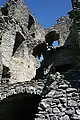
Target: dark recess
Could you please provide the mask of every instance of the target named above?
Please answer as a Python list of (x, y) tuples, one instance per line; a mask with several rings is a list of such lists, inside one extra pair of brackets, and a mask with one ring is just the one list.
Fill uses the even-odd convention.
[(8, 5), (6, 4), (5, 6), (1, 7), (2, 14), (5, 16), (9, 15), (8, 14)]
[(29, 16), (28, 27), (27, 27), (29, 31), (31, 27), (34, 23), (34, 20), (32, 16), (30, 14)]
[(73, 68), (73, 64), (62, 64), (64, 65), (55, 66), (55, 72), (59, 72), (62, 73), (63, 72), (67, 72), (68, 70)]
[(3, 65), (3, 69), (2, 78), (10, 78), (10, 71), (9, 73), (10, 69), (9, 68)]
[(35, 33), (32, 33), (31, 35), (34, 39), (35, 37)]
[(18, 48), (22, 43), (25, 39), (23, 37), (18, 31), (16, 34), (15, 42), (14, 44), (13, 53), (12, 55), (13, 57)]
[(21, 94), (13, 95), (3, 100), (0, 104), (0, 120), (34, 120), (35, 116), (35, 113), (36, 115), (38, 109), (38, 105), (41, 99), (42, 98), (38, 95), (30, 94), (23, 93), (19, 93)]
[(59, 40), (59, 34), (56, 33), (56, 31), (52, 31), (48, 33), (45, 37), (45, 39), (49, 46), (52, 46), (53, 41), (55, 41)]
[(68, 82), (69, 81), (72, 87), (78, 89), (79, 93), (80, 91), (80, 70), (75, 70), (77, 69), (73, 70), (75, 69), (68, 71), (68, 73), (65, 73), (65, 80), (66, 78)]
[(4, 18), (0, 17), (0, 23), (3, 23), (3, 19)]
[(44, 42), (36, 46), (33, 50), (33, 54), (36, 58), (38, 56), (40, 59), (41, 55), (42, 54), (47, 50), (46, 43)]

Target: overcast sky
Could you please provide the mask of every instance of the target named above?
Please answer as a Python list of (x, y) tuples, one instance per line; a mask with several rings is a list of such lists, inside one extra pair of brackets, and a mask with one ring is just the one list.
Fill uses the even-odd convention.
[[(25, 2), (28, 6), (38, 21), (43, 27), (49, 27), (56, 23), (56, 20), (62, 16), (63, 16), (67, 15), (67, 11), (68, 13), (72, 8), (71, 4), (71, 0), (25, 0)], [(4, 4), (2, 3), (4, 3), (8, 0), (0, 0), (0, 6)]]

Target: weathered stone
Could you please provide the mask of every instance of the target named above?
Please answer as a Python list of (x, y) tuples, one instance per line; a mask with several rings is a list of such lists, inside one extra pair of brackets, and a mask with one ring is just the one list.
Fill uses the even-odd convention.
[(51, 84), (50, 89), (52, 89), (54, 90), (58, 88), (57, 82), (55, 81)]
[(62, 106), (64, 105), (60, 104), (62, 103), (58, 104), (58, 107), (62, 113), (63, 112), (66, 111), (66, 108)]
[(56, 116), (50, 116), (50, 120), (58, 120), (58, 117)]
[(73, 100), (68, 100), (68, 106), (72, 106), (71, 107), (75, 106), (76, 107), (77, 106), (77, 102)]
[[(77, 4), (73, 4), (73, 8), (76, 6), (76, 10), (71, 11), (74, 13), (74, 14), (70, 15), (71, 19), (68, 17), (62, 17), (58, 19), (57, 24), (53, 26), (50, 28), (42, 28), (37, 22), (32, 14), (28, 9), (24, 3), (23, 0), (9, 0), (9, 2), (2, 7), (1, 6), (0, 13), (0, 100), (1, 104), (3, 102), (11, 96), (18, 95), (26, 93), (27, 97), (29, 95), (33, 96), (33, 99), (37, 94), (40, 98), (39, 102), (38, 99), (37, 97), (35, 101), (30, 101), (33, 102), (33, 105), (30, 105), (30, 110), (33, 111), (29, 113), (34, 113), (32, 106), (35, 105), (36, 109), (38, 108), (37, 112), (39, 113), (33, 115), (34, 116), (38, 117), (32, 119), (39, 120), (69, 120), (71, 119), (76, 120), (80, 120), (80, 99), (79, 94), (80, 90), (80, 58), (79, 54), (80, 48), (80, 18), (79, 14), (75, 14), (75, 13), (75, 11), (80, 13), (79, 8), (80, 5), (78, 0)], [(57, 47), (51, 45), (56, 41), (57, 39), (59, 44)], [(41, 63), (40, 60), (39, 60), (41, 56), (42, 55), (43, 55), (44, 59)], [(35, 102), (37, 103), (38, 101), (39, 105), (39, 106), (34, 104)], [(24, 107), (29, 107), (29, 105), (28, 105)], [(25, 104), (28, 101), (26, 100)]]
[(79, 116), (80, 114), (80, 109), (77, 109), (76, 112)]
[(70, 120), (69, 116), (67, 115), (64, 116), (59, 119), (60, 120)]
[(61, 103), (60, 102), (60, 100), (58, 99), (53, 99), (53, 102), (57, 104)]
[(40, 119), (45, 119), (45, 115), (41, 114), (37, 114), (36, 117)]
[(51, 107), (47, 107), (46, 110), (47, 113), (50, 114), (52, 113), (52, 108)]
[(45, 103), (47, 102), (42, 102), (41, 101), (40, 106), (42, 109), (47, 109), (45, 108), (49, 107), (49, 104)]
[(66, 90), (69, 94), (71, 92), (75, 92), (78, 91), (74, 88), (69, 88)]
[(59, 85), (59, 88), (62, 89), (67, 89), (68, 87), (69, 86), (65, 84), (63, 85)]
[(59, 115), (60, 111), (57, 107), (55, 108), (53, 108), (53, 113)]
[(52, 90), (45, 96), (47, 97), (51, 97), (52, 98), (55, 93), (55, 92), (56, 91)]
[(80, 107), (80, 100), (77, 100), (78, 107)]
[(61, 102), (62, 103), (66, 103), (67, 101), (68, 100), (64, 97), (60, 98), (59, 98)]
[(75, 114), (71, 117), (71, 119), (76, 120), (80, 120), (80, 116), (79, 116)]
[(67, 108), (65, 112), (67, 113), (65, 114), (71, 115), (75, 114), (75, 110), (74, 107), (70, 107), (72, 108)]

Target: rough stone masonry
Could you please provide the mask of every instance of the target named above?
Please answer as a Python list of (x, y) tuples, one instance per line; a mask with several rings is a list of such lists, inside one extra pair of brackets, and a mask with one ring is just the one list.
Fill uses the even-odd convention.
[[(42, 28), (38, 23), (26, 5), (25, 6), (24, 0), (8, 0), (8, 2), (0, 8), (0, 120), (57, 120), (80, 120), (80, 0), (72, 0), (72, 11), (68, 12), (69, 16), (64, 16), (58, 19), (56, 24), (49, 28)], [(39, 61), (41, 56), (43, 56), (43, 61)], [(56, 47), (54, 44), (56, 41), (58, 44)]]

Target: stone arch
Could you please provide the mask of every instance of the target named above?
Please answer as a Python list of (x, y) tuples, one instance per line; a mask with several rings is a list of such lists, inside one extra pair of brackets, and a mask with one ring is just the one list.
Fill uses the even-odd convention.
[(33, 16), (29, 14), (28, 26), (27, 27), (29, 31), (30, 29), (31, 31), (32, 27), (34, 27), (35, 20), (34, 20)]
[(49, 31), (45, 37), (45, 41), (49, 44), (47, 45), (52, 46), (52, 44), (54, 41), (58, 41), (58, 45), (59, 43), (59, 35), (60, 34), (56, 33), (56, 31), (50, 31), (50, 33)]
[(4, 99), (0, 102), (0, 120), (34, 120), (35, 118), (36, 113), (37, 115), (38, 105), (41, 100), (41, 97), (40, 96), (36, 94), (37, 95), (33, 94), (28, 94), (25, 92), (26, 93), (21, 93), (14, 95), (12, 95)]

